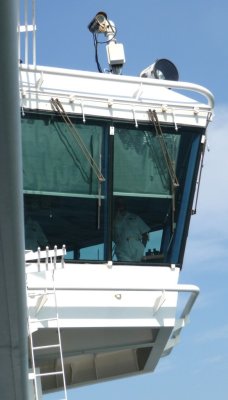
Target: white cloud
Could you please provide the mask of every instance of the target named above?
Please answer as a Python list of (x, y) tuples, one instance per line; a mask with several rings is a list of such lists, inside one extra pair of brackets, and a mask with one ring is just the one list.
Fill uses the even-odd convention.
[(218, 354), (217, 355), (209, 357), (204, 359), (204, 363), (208, 365), (213, 364), (211, 365), (220, 364), (227, 358), (223, 356), (225, 355), (223, 354), (224, 355)]
[(202, 332), (198, 335), (195, 337), (195, 341), (199, 343), (204, 342), (215, 342), (223, 340), (227, 341), (228, 335), (228, 324), (226, 324), (222, 326), (218, 327), (217, 325), (216, 328), (207, 330), (202, 333)]
[(215, 229), (208, 232), (206, 228), (201, 226), (199, 221), (191, 230), (191, 234), (187, 246), (185, 259), (187, 264), (193, 267), (197, 273), (209, 271), (214, 272), (214, 271), (227, 272), (228, 274), (228, 268), (227, 264), (228, 252), (227, 248), (228, 246), (228, 241), (227, 234), (222, 234), (218, 235)]
[[(209, 312), (218, 306), (219, 308), (218, 304), (220, 304), (221, 298), (222, 298), (226, 297), (227, 291), (226, 287), (221, 289), (216, 287), (214, 288), (209, 290), (205, 289), (201, 290), (200, 294), (195, 304), (194, 305), (194, 312), (199, 310), (198, 314), (193, 317), (195, 318), (199, 317), (200, 319), (209, 309)], [(204, 314), (201, 314), (203, 310)]]
[(228, 141), (228, 106), (219, 106), (216, 110), (215, 116), (208, 130), (208, 145), (210, 150), (206, 151), (202, 176), (202, 180), (199, 199), (199, 217), (204, 219), (204, 224), (203, 229), (212, 227), (219, 231), (218, 222), (222, 222), (221, 231), (224, 231), (224, 221), (228, 222)]
[(192, 217), (189, 235), (189, 239), (186, 250), (189, 263), (193, 264), (197, 269), (201, 268), (213, 270), (219, 266), (223, 269), (227, 271), (228, 247), (228, 106), (219, 106), (216, 110), (214, 120), (208, 130), (208, 143), (210, 147), (210, 151), (206, 151), (203, 170), (197, 211), (196, 215)]
[(218, 370), (224, 370), (224, 368), (227, 364), (227, 357), (221, 354), (216, 354), (218, 355), (213, 355), (209, 357), (202, 359), (198, 362), (197, 369), (196, 367), (193, 371), (193, 373), (198, 375), (199, 374), (206, 370), (208, 371), (210, 367), (213, 369), (213, 373), (215, 370), (215, 366), (216, 368), (216, 372), (218, 372)]
[(174, 366), (170, 358), (164, 357), (165, 358), (161, 358), (154, 372), (154, 374), (161, 374), (169, 372), (173, 370), (174, 368)]

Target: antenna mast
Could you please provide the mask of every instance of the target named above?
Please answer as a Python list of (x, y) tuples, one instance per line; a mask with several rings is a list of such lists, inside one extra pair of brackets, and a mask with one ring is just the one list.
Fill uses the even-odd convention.
[[(18, 14), (19, 18), (18, 25), (18, 52), (20, 61), (25, 63), (27, 66), (29, 63), (29, 59), (30, 49), (32, 46), (32, 63), (35, 68), (36, 64), (36, 0), (24, 0), (24, 9), (20, 7)], [(21, 44), (21, 33), (24, 33), (24, 45)], [(24, 60), (22, 54), (21, 48), (23, 49)], [(20, 22), (23, 21), (23, 24)], [(20, 0), (18, 3), (20, 4)]]

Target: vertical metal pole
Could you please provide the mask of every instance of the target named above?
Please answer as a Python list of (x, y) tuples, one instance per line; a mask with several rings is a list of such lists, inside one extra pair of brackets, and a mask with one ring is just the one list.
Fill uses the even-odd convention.
[(25, 35), (25, 63), (28, 67), (29, 59), (28, 61), (29, 47), (29, 42), (28, 25), (28, 0), (25, 0), (24, 3), (24, 17)]
[(24, 256), (23, 198), (22, 187), (22, 159), (20, 125), (18, 70), (17, 25), (17, 0), (0, 0), (0, 52), (1, 56), (0, 67), (0, 303), (0, 316), (1, 320), (0, 339), (0, 388), (1, 398), (5, 400), (28, 400), (27, 341), (25, 273)]
[(17, 35), (18, 39), (17, 37), (18, 43), (18, 57), (20, 61), (21, 57), (21, 46), (20, 35), (21, 37), (20, 30), (20, 1), (18, 1), (17, 8), (17, 16), (18, 14), (17, 23)]
[(36, 64), (36, 13), (35, 0), (33, 0), (32, 3), (32, 19), (33, 35), (33, 65), (35, 68)]

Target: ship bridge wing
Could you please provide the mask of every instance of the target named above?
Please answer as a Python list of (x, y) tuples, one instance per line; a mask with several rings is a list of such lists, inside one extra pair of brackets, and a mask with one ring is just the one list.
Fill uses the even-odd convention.
[[(47, 376), (53, 372), (59, 374), (60, 356), (53, 348), (56, 344), (57, 317), (53, 321), (54, 298), (58, 304), (58, 316), (67, 385), (85, 384), (154, 370), (161, 356), (169, 353), (177, 342), (190, 310), (198, 294), (198, 288), (178, 285), (178, 279), (182, 265), (195, 195), (198, 189), (206, 141), (206, 129), (213, 112), (213, 97), (208, 90), (199, 86), (185, 83), (91, 73), (41, 67), (26, 67), (22, 65), (20, 69), (21, 109), (25, 227), (25, 244), (35, 262), (27, 262), (28, 280), (28, 304), (31, 321), (31, 335), (34, 340), (30, 356), (30, 363), (35, 353), (35, 363), (41, 372), (37, 374), (33, 365), (35, 379), (41, 379), (44, 390), (62, 388), (61, 380)], [(49, 262), (48, 248), (66, 246), (65, 269)], [(188, 291), (190, 296), (179, 320), (176, 316), (181, 293)], [(45, 260), (40, 262), (40, 255), (44, 254)], [(51, 276), (55, 278), (55, 282), (49, 281)]]

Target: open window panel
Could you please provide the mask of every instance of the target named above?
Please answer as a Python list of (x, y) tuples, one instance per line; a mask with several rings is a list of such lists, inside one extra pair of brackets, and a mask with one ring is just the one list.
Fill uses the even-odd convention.
[[(22, 135), (24, 187), (25, 229), (26, 249), (35, 251), (39, 247), (65, 245), (67, 250), (66, 260), (80, 262), (106, 262), (111, 260), (116, 263), (153, 264), (180, 263), (186, 239), (192, 200), (199, 161), (201, 132), (195, 128), (179, 128), (177, 132), (173, 126), (163, 126), (160, 138), (151, 123), (136, 127), (132, 124), (116, 123), (114, 127), (114, 135), (110, 135), (110, 128), (113, 124), (104, 120), (88, 120), (84, 124), (76, 116), (71, 116), (71, 130), (57, 114), (25, 110), (22, 119)], [(148, 235), (146, 240), (141, 236), (136, 236), (132, 227), (121, 240), (127, 240), (128, 244), (135, 238), (138, 242), (130, 245), (135, 249), (143, 246), (142, 252), (127, 257), (118, 251), (118, 241), (115, 230), (116, 214), (116, 203), (118, 199), (124, 200), (127, 211), (134, 216), (130, 222), (134, 224), (137, 216), (143, 234), (143, 224)], [(119, 230), (124, 232), (123, 225)]]

